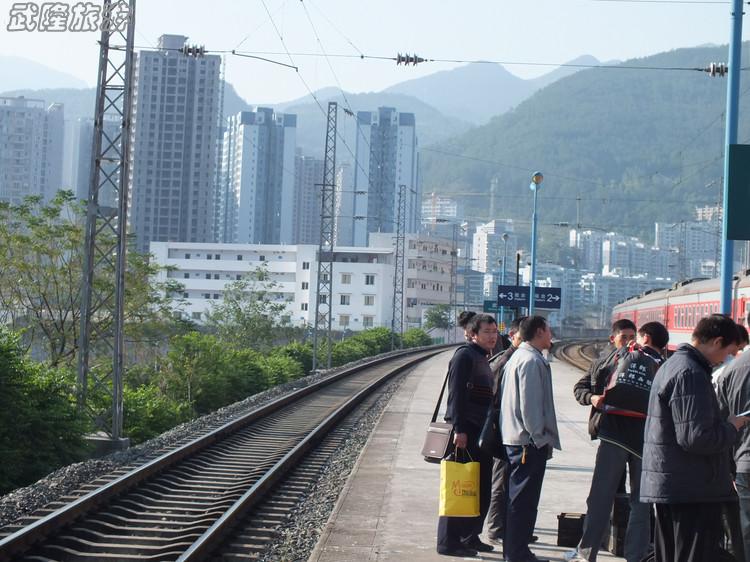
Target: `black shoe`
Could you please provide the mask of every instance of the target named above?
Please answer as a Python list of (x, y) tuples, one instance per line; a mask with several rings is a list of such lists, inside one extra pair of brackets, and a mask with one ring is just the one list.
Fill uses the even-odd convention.
[(463, 542), (464, 546), (470, 549), (473, 549), (479, 552), (490, 552), (494, 551), (494, 547), (488, 544), (483, 543), (477, 536), (469, 541)]
[(539, 537), (535, 535), (532, 535), (530, 542), (530, 544), (532, 543), (536, 543), (539, 539)]
[(473, 549), (469, 548), (465, 546), (457, 546), (453, 547), (441, 548), (439, 546), (437, 549), (437, 553), (441, 555), (453, 556), (462, 557), (474, 557), (477, 555), (477, 551)]

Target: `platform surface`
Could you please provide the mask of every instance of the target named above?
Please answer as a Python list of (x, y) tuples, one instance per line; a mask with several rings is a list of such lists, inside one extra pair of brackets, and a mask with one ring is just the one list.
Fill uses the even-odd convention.
[[(339, 499), (318, 545), (310, 558), (310, 562), (345, 562), (385, 561), (402, 562), (445, 561), (462, 559), (438, 555), (435, 550), (438, 506), (439, 465), (425, 463), (419, 453), (452, 352), (451, 350), (424, 362), (409, 374), (381, 417)], [(555, 403), (563, 450), (555, 452), (547, 467), (535, 533), (541, 540), (532, 548), (538, 557), (560, 561), (569, 547), (556, 547), (557, 515), (562, 512), (585, 512), (585, 500), (588, 493), (597, 443), (590, 440), (587, 430), (588, 408), (576, 404), (572, 390), (582, 371), (556, 360), (552, 363)], [(494, 551), (467, 560), (501, 560), (500, 546)], [(602, 551), (598, 560), (612, 562), (625, 560)]]

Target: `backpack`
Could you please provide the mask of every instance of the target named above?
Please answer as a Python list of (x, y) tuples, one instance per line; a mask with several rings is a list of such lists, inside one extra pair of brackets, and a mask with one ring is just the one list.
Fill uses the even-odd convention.
[(634, 343), (618, 353), (614, 371), (611, 376), (604, 391), (605, 401), (605, 412), (617, 410), (620, 415), (633, 415), (637, 417), (645, 417), (648, 410), (649, 396), (654, 376), (664, 360), (660, 357), (655, 357)]

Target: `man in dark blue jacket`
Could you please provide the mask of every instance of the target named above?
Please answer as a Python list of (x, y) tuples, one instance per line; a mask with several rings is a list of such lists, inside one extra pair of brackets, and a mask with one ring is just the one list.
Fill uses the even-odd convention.
[(733, 486), (730, 465), (730, 452), (737, 438), (737, 433), (750, 419), (733, 415), (723, 418), (711, 383), (712, 366), (721, 364), (736, 347), (738, 335), (734, 322), (726, 316), (715, 314), (700, 320), (692, 334), (692, 344), (682, 344), (656, 374), (650, 394), (646, 424), (641, 485), (641, 502), (656, 503), (655, 549), (657, 562), (706, 562), (718, 560), (721, 537), (722, 503), (738, 499)]
[(480, 463), (480, 516), (475, 518), (439, 517), (437, 537), (437, 552), (444, 555), (457, 556), (475, 556), (478, 551), (488, 552), (494, 550), (492, 546), (481, 542), (479, 538), (489, 506), (493, 458), (478, 448), (478, 438), (493, 396), (492, 389), (493, 379), (488, 357), (496, 343), (498, 331), (494, 317), (486, 314), (477, 314), (471, 319), (470, 328), (473, 342), (458, 349), (449, 363), (448, 394), (445, 420), (453, 424), (455, 449), (464, 453), (456, 452), (457, 457), (469, 457)]

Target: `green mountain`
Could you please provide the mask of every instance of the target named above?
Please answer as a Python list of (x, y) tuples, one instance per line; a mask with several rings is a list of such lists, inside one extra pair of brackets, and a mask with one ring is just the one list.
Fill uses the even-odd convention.
[[(444, 114), (469, 121), (476, 125), (483, 124), (496, 115), (500, 115), (529, 97), (535, 92), (553, 82), (581, 70), (574, 66), (562, 66), (537, 78), (525, 79), (516, 76), (497, 63), (472, 63), (449, 70), (436, 72), (426, 76), (402, 82), (388, 88), (383, 92), (404, 94), (417, 98), (434, 107)], [(596, 58), (586, 55), (566, 63), (572, 65), (596, 65), (600, 64)]]
[[(582, 71), (554, 82), (508, 112), (449, 141), (421, 148), (423, 191), (454, 195), (464, 201), (467, 219), (489, 219), (489, 188), (492, 177), (499, 177), (497, 215), (529, 221), (531, 213), (529, 182), (535, 169), (546, 175), (540, 195), (540, 222), (576, 221), (578, 215), (582, 225), (600, 226), (645, 235), (653, 232), (653, 222), (690, 220), (696, 205), (716, 204), (721, 194), (724, 117), (727, 79), (692, 70), (658, 70), (654, 68), (702, 68), (714, 61), (726, 61), (727, 47), (701, 47), (673, 51), (621, 63), (618, 68), (597, 68)], [(750, 95), (741, 96), (740, 142), (750, 142)], [(749, 61), (750, 47), (743, 45), (743, 61)], [(650, 70), (627, 69), (636, 65)]]

